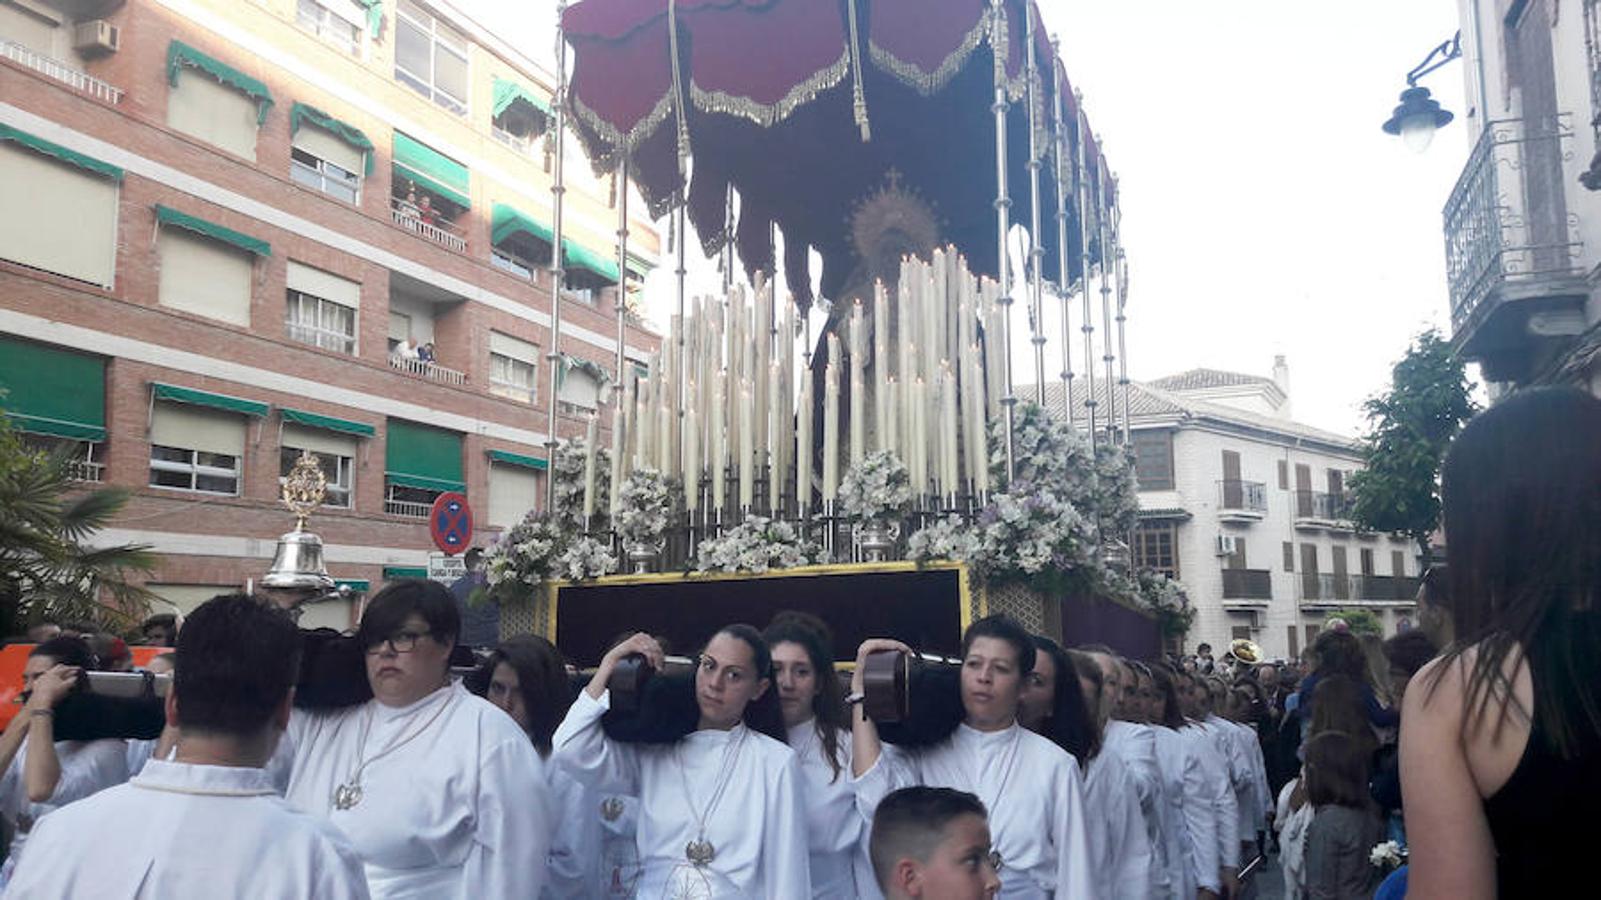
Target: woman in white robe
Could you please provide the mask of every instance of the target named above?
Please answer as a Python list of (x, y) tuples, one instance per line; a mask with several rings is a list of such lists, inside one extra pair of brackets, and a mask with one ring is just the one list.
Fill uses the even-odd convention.
[[(1012, 620), (993, 615), (972, 624), (964, 636), (960, 688), (964, 719), (949, 737), (933, 745), (909, 750), (881, 743), (876, 725), (858, 708), (853, 714), (853, 770), (863, 814), (869, 816), (885, 796), (897, 789), (918, 784), (959, 789), (977, 795), (986, 805), (993, 846), (1002, 861), (1002, 897), (1036, 899), (1094, 897), (1081, 774), (1075, 758), (1050, 740), (1023, 727), (1017, 720), (1023, 687), (1036, 661), (1032, 638)], [(868, 654), (884, 650), (912, 652), (898, 640), (870, 639), (859, 647), (852, 687), (853, 699), (863, 692), (863, 665)]]
[[(1174, 900), (1194, 900), (1198, 885), (1192, 847), (1204, 842), (1215, 842), (1213, 810), (1205, 801), (1206, 789), (1200, 761), (1182, 732), (1191, 725), (1184, 719), (1175, 686), (1173, 673), (1159, 664), (1150, 666), (1152, 685), (1150, 715), (1166, 807), (1164, 818), (1163, 863), (1167, 870), (1166, 889), (1160, 896)], [(1208, 882), (1215, 893), (1218, 886), (1215, 872)]]
[(1177, 685), (1181, 706), (1189, 726), (1179, 731), (1198, 763), (1204, 788), (1199, 796), (1198, 812), (1205, 813), (1205, 824), (1190, 830), (1190, 850), (1198, 888), (1220, 896), (1233, 885), (1239, 866), (1239, 847), (1236, 837), (1238, 811), (1229, 760), (1223, 745), (1214, 731), (1202, 723), (1209, 700), (1209, 694), (1202, 678), (1192, 673), (1183, 673)]
[(57, 637), (36, 646), (30, 654), (23, 671), (23, 688), (28, 698), (0, 737), (0, 813), (14, 829), (9, 854), (0, 873), (0, 888), (14, 869), (34, 823), (54, 810), (128, 780), (126, 746), (124, 740), (54, 741), (54, 713), (56, 705), (71, 692), (93, 659), (87, 643), (78, 637)]
[(880, 895), (865, 852), (866, 837), (871, 823), (860, 814), (851, 777), (851, 739), (841, 685), (833, 670), (832, 634), (820, 619), (804, 613), (785, 612), (778, 614), (763, 634), (772, 654), (775, 683), (791, 749), (795, 751), (801, 769), (808, 838), (812, 897), (875, 900)]
[(597, 798), (561, 768), (548, 764), (554, 732), (571, 705), (571, 694), (565, 660), (557, 648), (544, 637), (529, 634), (515, 636), (500, 643), (465, 681), (469, 689), (506, 713), (527, 735), (545, 765), (545, 775), (560, 825), (552, 831), (548, 857), (548, 878), (540, 895), (547, 900), (586, 900), (599, 895), (600, 875), (601, 814)]
[(537, 898), (545, 880), (545, 861), (552, 825), (552, 802), (540, 759), (527, 735), (509, 717), (450, 678), (448, 664), (461, 625), (454, 600), (443, 586), (417, 578), (392, 582), (371, 599), (358, 631), (373, 699), (357, 706), (328, 712), (295, 710), (285, 740), (290, 767), (287, 798), (296, 807), (325, 818), (344, 833), (363, 860), (373, 898)]
[(642, 870), (635, 896), (647, 900), (665, 898), (793, 900), (811, 896), (807, 841), (800, 769), (793, 750), (753, 724), (784, 734), (776, 696), (770, 693), (771, 659), (761, 635), (748, 626), (732, 625), (718, 632), (702, 651), (695, 676), (696, 730), (668, 744), (633, 744), (608, 737), (600, 720), (610, 707), (609, 679), (619, 660), (637, 653), (659, 671), (663, 661), (661, 646), (649, 635), (638, 634), (608, 651), (587, 688), (579, 695), (555, 735), (553, 761), (586, 785), (597, 788), (608, 786), (640, 798), (637, 837)]

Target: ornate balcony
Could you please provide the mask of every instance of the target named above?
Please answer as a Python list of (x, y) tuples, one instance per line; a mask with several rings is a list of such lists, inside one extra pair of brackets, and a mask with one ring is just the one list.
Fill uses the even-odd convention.
[(1489, 381), (1526, 381), (1560, 340), (1583, 331), (1586, 293), (1579, 254), (1579, 221), (1566, 204), (1564, 162), (1571, 159), (1573, 131), (1568, 114), (1553, 117), (1501, 120), (1487, 123), (1443, 211), (1448, 284), (1455, 344), (1466, 358), (1480, 362)]
[(1405, 576), (1343, 575), (1320, 573), (1300, 573), (1296, 578), (1298, 599), (1304, 604), (1321, 605), (1353, 603), (1358, 605), (1373, 603), (1386, 604), (1409, 603), (1415, 600), (1419, 579)]
[(1304, 490), (1294, 491), (1294, 505), (1293, 525), (1299, 530), (1354, 530), (1350, 520), (1351, 496), (1345, 493), (1337, 494)]
[(433, 362), (392, 353), (389, 358), (391, 368), (433, 381), (460, 386), (466, 384), (466, 375), (462, 372), (445, 367)]

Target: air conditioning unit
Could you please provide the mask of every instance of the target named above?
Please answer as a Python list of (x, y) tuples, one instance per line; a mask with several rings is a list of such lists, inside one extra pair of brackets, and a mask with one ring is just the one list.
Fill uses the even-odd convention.
[(1228, 535), (1219, 535), (1217, 538), (1216, 555), (1222, 557), (1233, 556), (1239, 551), (1239, 537)]
[(95, 19), (78, 23), (73, 30), (73, 48), (82, 53), (111, 53), (119, 50), (120, 38), (120, 28), (103, 19)]

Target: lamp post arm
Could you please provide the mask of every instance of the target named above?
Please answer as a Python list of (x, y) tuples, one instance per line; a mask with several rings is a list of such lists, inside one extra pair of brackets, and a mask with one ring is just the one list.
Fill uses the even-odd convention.
[(1459, 29), (1453, 37), (1432, 49), (1422, 62), (1407, 74), (1406, 79), (1409, 87), (1415, 86), (1422, 77), (1461, 57), (1461, 33)]

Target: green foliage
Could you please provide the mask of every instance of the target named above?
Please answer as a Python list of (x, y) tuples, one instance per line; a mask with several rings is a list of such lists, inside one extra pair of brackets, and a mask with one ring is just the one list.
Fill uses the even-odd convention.
[(1417, 336), (1402, 359), (1393, 366), (1390, 389), (1371, 398), (1363, 405), (1370, 426), (1363, 440), (1364, 470), (1353, 475), (1348, 484), (1353, 497), (1352, 515), (1357, 524), (1367, 530), (1408, 535), (1427, 554), (1429, 537), (1440, 518), (1439, 471), (1445, 451), (1465, 422), (1477, 412), (1463, 364), (1436, 330), (1430, 329)]
[(83, 543), (111, 522), (130, 497), (121, 487), (86, 490), (72, 477), (78, 449), (71, 443), (50, 454), (30, 449), (0, 413), (0, 606), (13, 617), (13, 627), (24, 627), (46, 616), (99, 622), (112, 630), (120, 630), (143, 616), (152, 594), (127, 580), (130, 574), (153, 570), (156, 560), (147, 547), (132, 545), (93, 547)]
[(1367, 609), (1356, 608), (1352, 609), (1341, 609), (1330, 614), (1329, 619), (1343, 619), (1349, 627), (1351, 633), (1358, 636), (1383, 636), (1383, 628), (1382, 623), (1376, 613)]

